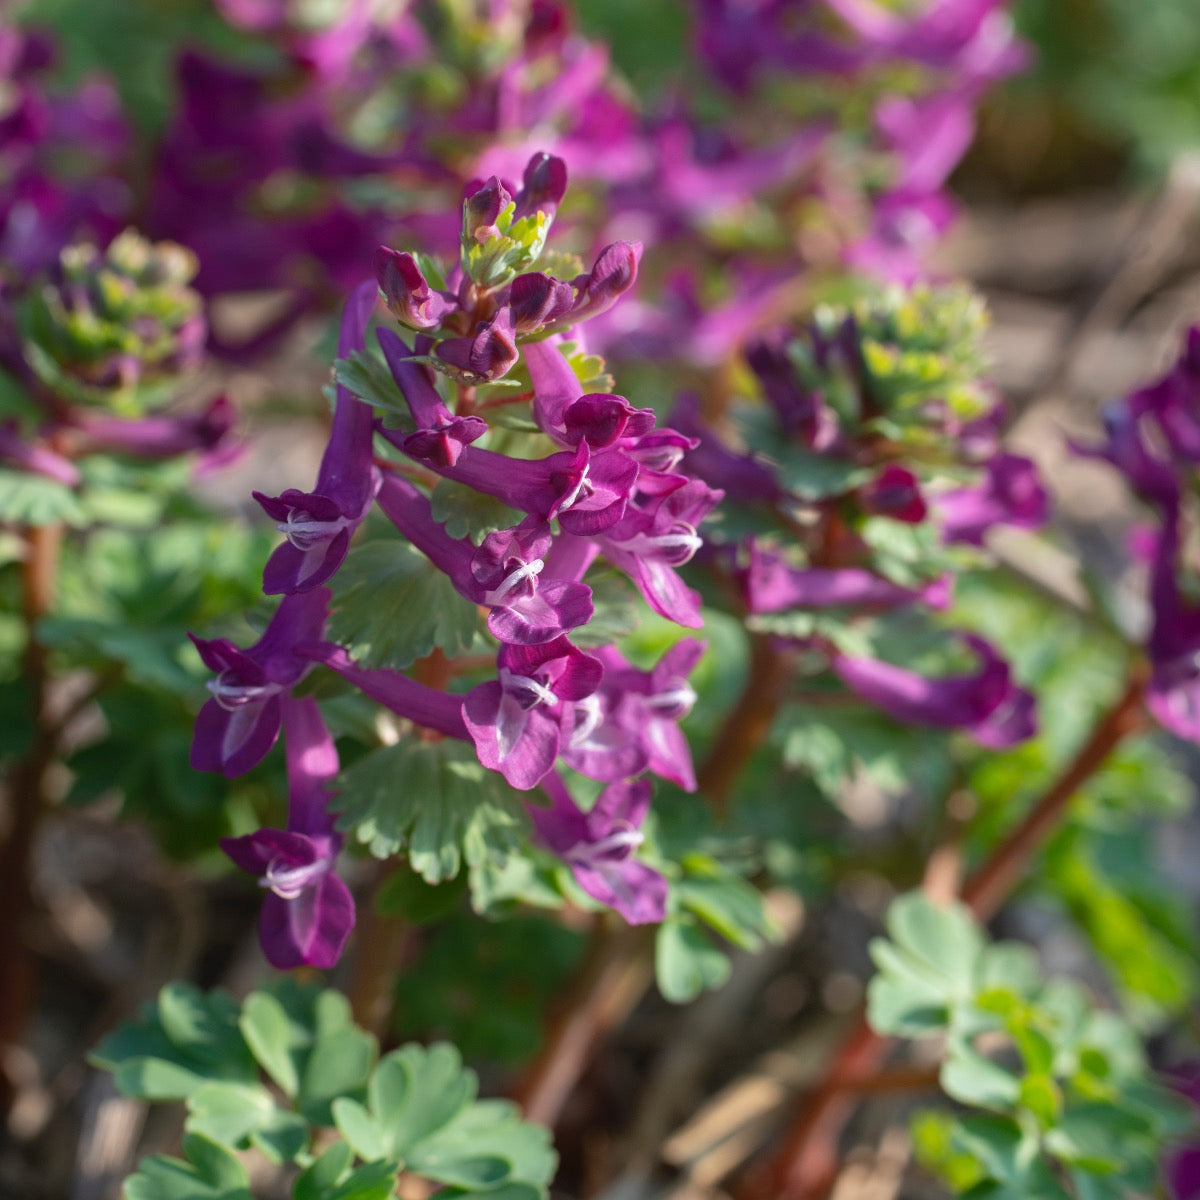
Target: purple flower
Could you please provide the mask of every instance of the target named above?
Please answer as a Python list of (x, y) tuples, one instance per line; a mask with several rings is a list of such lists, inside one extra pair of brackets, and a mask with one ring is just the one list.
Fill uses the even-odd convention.
[(552, 768), (564, 738), (569, 738), (573, 725), (574, 705), (596, 691), (604, 671), (599, 661), (573, 647), (564, 636), (548, 643), (532, 646), (502, 645), (498, 658), (499, 679), (476, 686), (463, 701), (463, 717), (483, 765), (501, 772), (511, 785), (524, 791), (535, 786)]
[(1170, 371), (1159, 381), (1133, 393), (1128, 400), (1129, 408), (1134, 415), (1149, 414), (1159, 423), (1174, 461), (1194, 466), (1200, 464), (1200, 326), (1193, 326), (1186, 334), (1184, 350)]
[[(427, 464), (439, 474), (492, 496), (521, 511), (548, 519), (557, 518), (564, 531), (589, 536), (607, 529), (622, 518), (638, 477), (638, 464), (617, 446), (592, 454), (586, 440), (582, 440), (574, 452), (564, 451), (539, 460), (516, 459), (469, 445), (460, 450), (456, 463), (443, 464), (427, 460)], [(407, 441), (383, 431), (385, 436), (411, 455)]]
[(683, 455), (682, 462), (687, 471), (724, 492), (729, 501), (735, 503), (771, 502), (782, 498), (783, 492), (770, 467), (754, 458), (751, 454), (737, 453), (727, 448), (702, 418), (699, 399), (693, 394), (685, 394), (678, 399), (670, 417), (671, 424), (694, 443)]
[(960, 489), (943, 494), (936, 499), (945, 542), (981, 545), (985, 534), (994, 524), (1007, 524), (1027, 529), (1038, 528), (1046, 521), (1049, 499), (1039, 479), (1035, 465), (1028, 458), (1001, 452), (987, 463), (985, 480), (980, 486)]
[(510, 286), (507, 301), (517, 334), (529, 334), (556, 322), (571, 310), (575, 299), (571, 285), (542, 272), (532, 272), (515, 277)]
[(571, 325), (592, 318), (610, 309), (635, 283), (643, 248), (640, 242), (634, 243), (619, 241), (604, 248), (597, 257), (591, 271), (572, 280), (571, 285), (575, 290), (575, 301), (563, 324)]
[(321, 640), (332, 594), (327, 589), (318, 588), (286, 596), (258, 642), (244, 651), (226, 639), (203, 639), (190, 635), (205, 665), (218, 676), (206, 685), (213, 696), (198, 713), (191, 753), (191, 765), (196, 770), (219, 771), (231, 779), (256, 766), (276, 742), (282, 717), (282, 701), (313, 665), (295, 653), (296, 647)]
[(38, 474), (72, 488), (81, 481), (80, 471), (73, 462), (46, 446), (27, 441), (21, 437), (16, 419), (0, 422), (0, 461), (8, 462), (23, 470)]
[[(264, 590), (267, 594), (292, 593), (311, 589), (324, 583), (339, 569), (347, 554), (353, 532), (366, 516), (381, 480), (372, 460), (374, 418), (372, 408), (338, 385), (332, 431), (312, 493), (289, 489), (276, 498), (253, 492), (255, 498), (288, 539), (272, 553), (264, 570)], [(365, 331), (377, 298), (374, 282), (361, 283), (347, 303), (342, 320), (338, 348), (339, 358), (364, 347)]]
[(921, 493), (918, 479), (913, 472), (896, 464), (888, 464), (878, 476), (859, 491), (859, 497), (864, 509), (869, 513), (886, 516), (898, 521), (914, 524), (922, 523), (927, 515), (927, 505)]
[(1131, 408), (1127, 401), (1108, 406), (1103, 415), (1107, 440), (1101, 446), (1091, 447), (1073, 441), (1069, 443), (1072, 452), (1082, 457), (1100, 458), (1113, 464), (1136, 492), (1149, 502), (1171, 508), (1177, 503), (1180, 487), (1177, 471), (1171, 464), (1150, 451), (1142, 427), (1142, 415)]
[(459, 417), (450, 412), (438, 393), (429, 372), (408, 347), (393, 331), (380, 328), (376, 334), (389, 368), (409, 407), (417, 427), (416, 432), (406, 436), (383, 429), (383, 435), (412, 457), (436, 467), (449, 467), (457, 463), (463, 448), (477, 440), (487, 432), (487, 423), (481, 418), (473, 416)]
[(602, 393), (584, 394), (579, 379), (561, 351), (556, 339), (526, 344), (524, 356), (534, 389), (532, 415), (539, 427), (562, 446), (575, 447), (585, 440), (593, 450), (610, 446), (623, 437), (637, 438), (650, 432), (654, 425), (655, 415), (652, 409), (634, 409), (624, 397)]
[(689, 480), (669, 494), (655, 496), (649, 506), (630, 506), (620, 520), (602, 534), (594, 534), (606, 559), (629, 576), (653, 611), (686, 627), (699, 628), (702, 624), (700, 595), (685, 586), (676, 570), (691, 559), (703, 543), (696, 528), (723, 496), (699, 480)]
[(773, 408), (785, 436), (813, 450), (821, 451), (829, 449), (836, 440), (838, 431), (835, 416), (818, 393), (802, 385), (784, 345), (780, 341), (763, 339), (748, 347), (745, 357), (758, 379), (766, 398)]
[(480, 383), (502, 378), (515, 364), (519, 356), (516, 344), (516, 333), (511, 309), (502, 306), (489, 320), (478, 323), (474, 332), (469, 336), (447, 339), (438, 343), (434, 351), (437, 361), (446, 366), (455, 378), (464, 383)]
[(338, 755), (315, 700), (287, 698), (283, 701), (289, 795), (287, 829), (261, 829), (249, 836), (222, 838), (221, 847), (239, 868), (259, 876), (261, 886), (268, 890), (260, 915), (260, 940), (267, 960), (279, 970), (303, 966), (334, 967), (355, 922), (355, 903), (348, 887), (332, 870), (342, 842), (327, 811), (327, 785), (338, 773)]
[(343, 647), (331, 643), (312, 641), (297, 647), (296, 653), (311, 663), (320, 663), (333, 671), (366, 695), (400, 716), (426, 728), (463, 741), (469, 740), (461, 712), (463, 697), (442, 692), (392, 670), (362, 668), (353, 662)]
[(645, 836), (640, 831), (649, 807), (651, 791), (648, 781), (628, 781), (607, 786), (586, 814), (578, 808), (561, 780), (552, 772), (541, 783), (553, 803), (549, 809), (530, 806), (529, 810), (538, 839), (568, 864), (578, 885), (592, 898), (620, 913), (631, 924), (656, 923), (665, 919), (668, 881), (657, 871), (632, 857)]
[(697, 697), (687, 679), (706, 649), (704, 643), (686, 637), (671, 647), (649, 673), (636, 669), (612, 646), (596, 650), (605, 672), (598, 691), (575, 705), (574, 727), (562, 756), (567, 765), (593, 779), (612, 782), (647, 769), (689, 791), (695, 791), (696, 784), (690, 748), (677, 723), (689, 713)]
[(1180, 542), (1178, 505), (1171, 505), (1166, 509), (1151, 568), (1150, 589), (1153, 623), (1147, 647), (1152, 667), (1151, 679), (1147, 692), (1147, 705), (1154, 717), (1166, 728), (1187, 740), (1200, 742), (1200, 608), (1186, 602), (1181, 594), (1177, 575)]
[(842, 606), (875, 610), (884, 610), (919, 603), (939, 610), (949, 604), (951, 579), (941, 578), (919, 589), (904, 587), (862, 568), (794, 568), (783, 558), (751, 541), (749, 564), (736, 574), (747, 610), (754, 614), (776, 613), (792, 609), (822, 609)]
[(984, 639), (964, 633), (961, 640), (975, 652), (981, 662), (976, 674), (929, 678), (890, 663), (837, 653), (831, 660), (832, 670), (852, 692), (901, 723), (965, 730), (986, 746), (1000, 749), (1031, 737), (1036, 729), (1033, 697), (1014, 683), (1008, 665)]
[(402, 323), (414, 329), (425, 330), (434, 328), (453, 307), (453, 302), (443, 294), (432, 290), (412, 255), (394, 251), (385, 246), (379, 246), (375, 256), (375, 269), (377, 282), (389, 310)]
[(76, 418), (76, 427), (84, 437), (84, 452), (113, 452), (146, 459), (162, 459), (197, 451), (220, 461), (229, 453), (228, 439), (235, 423), (235, 410), (227, 396), (217, 396), (200, 412), (175, 415), (156, 415), (135, 419), (95, 416), (81, 411)]
[(488, 628), (502, 642), (530, 645), (549, 641), (589, 621), (593, 613), (590, 588), (573, 580), (544, 578), (545, 558), (553, 541), (548, 523), (534, 516), (512, 529), (491, 533), (477, 549), (470, 539), (451, 538), (433, 517), (428, 499), (410, 483), (389, 473), (379, 494), (379, 506), (403, 535), (449, 577), (458, 592), (473, 603), (489, 607)]
[(525, 166), (521, 189), (515, 197), (514, 221), (541, 211), (549, 217), (554, 217), (567, 189), (568, 175), (566, 165), (563, 159), (542, 151), (534, 154)]

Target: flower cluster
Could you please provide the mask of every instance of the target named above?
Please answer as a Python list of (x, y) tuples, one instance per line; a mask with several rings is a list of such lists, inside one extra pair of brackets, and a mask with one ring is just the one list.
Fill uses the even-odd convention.
[(849, 268), (882, 280), (909, 283), (924, 275), (924, 261), (956, 212), (944, 185), (974, 137), (975, 109), (988, 86), (1017, 70), (1025, 56), (1001, 0), (939, 0), (900, 6), (843, 0), (708, 0), (695, 6), (693, 79), (666, 115), (649, 115), (645, 140), (652, 149), (646, 171), (612, 191), (608, 229), (641, 237), (662, 256), (650, 269), (666, 282), (661, 294), (626, 308), (606, 323), (604, 349), (708, 366), (725, 362), (757, 334), (810, 307), (827, 271)]
[[(692, 638), (679, 641), (650, 672), (632, 665), (611, 644), (583, 650), (573, 642), (595, 613), (587, 574), (599, 558), (626, 575), (652, 610), (685, 627), (700, 626), (699, 599), (677, 573), (702, 545), (697, 528), (722, 495), (679, 466), (698, 441), (657, 424), (654, 413), (610, 391), (587, 391), (577, 369), (595, 366), (579, 349), (574, 325), (610, 307), (635, 281), (639, 247), (618, 243), (601, 251), (591, 270), (564, 278), (536, 269), (567, 180), (563, 160), (541, 152), (528, 161), (520, 188), (493, 176), (471, 189), (462, 204), (460, 261), (444, 273), (433, 260), (381, 247), (376, 257), (378, 279), (354, 290), (341, 323), (339, 376), (331, 434), (314, 489), (255, 496), (286, 538), (265, 567), (264, 590), (285, 597), (259, 643), (243, 651), (224, 641), (195, 641), (215, 677), (195, 731), (193, 765), (235, 777), (258, 763), (285, 728), (293, 788), (287, 828), (228, 843), (234, 861), (260, 874), (278, 902), (263, 912), (263, 942), (273, 962), (329, 964), (347, 934), (345, 892), (328, 881), (338, 842), (330, 812), (316, 818), (313, 798), (330, 774), (319, 714), (307, 705), (298, 749), (288, 724), (295, 688), (317, 663), (429, 735), (471, 742), (480, 763), (523, 792), (542, 786), (553, 807), (531, 810), (538, 839), (569, 865), (582, 889), (635, 922), (662, 919), (667, 885), (659, 872), (633, 858), (649, 799), (645, 771), (694, 789), (692, 758), (677, 726), (696, 698), (686, 680), (704, 647)], [(419, 550), (428, 575), (441, 574), (495, 639), (494, 669), (463, 693), (443, 685), (478, 667), (447, 660), (438, 685), (387, 666), (360, 663), (325, 633), (352, 536), (375, 507), (395, 532), (393, 554)], [(500, 507), (503, 517), (469, 536), (454, 536), (435, 505), (446, 486)], [(592, 810), (581, 812), (558, 773), (567, 768), (606, 786)], [(416, 338), (412, 346), (386, 324), (375, 332), (382, 363), (367, 348), (369, 326), (379, 297)], [(373, 370), (389, 373), (397, 401), (355, 394), (344, 380)], [(376, 456), (376, 436), (394, 454)]]
[(93, 454), (117, 454), (150, 461), (199, 452), (202, 471), (229, 460), (234, 416), (229, 399), (219, 395), (199, 411), (168, 411), (167, 407), (203, 360), (206, 329), (201, 297), (189, 286), (197, 266), (189, 250), (171, 243), (150, 243), (128, 229), (113, 240), (103, 254), (91, 244), (70, 245), (61, 250), (54, 268), (28, 282), (27, 289), (0, 295), (0, 365), (32, 401), (0, 426), (0, 461), (74, 487), (81, 478), (74, 460)]
[(68, 95), (57, 95), (45, 85), (56, 55), (52, 41), (44, 35), (24, 32), (8, 21), (0, 26), (0, 88), (5, 93), (0, 119), (0, 287), (19, 284), (30, 274), (50, 267), (66, 242), (86, 236), (104, 242), (120, 229), (131, 205), (131, 189), (121, 176), (129, 150), (129, 136), (114, 89), (102, 79), (89, 78)]
[(1192, 327), (1186, 334), (1182, 352), (1169, 371), (1158, 380), (1111, 404), (1105, 414), (1106, 439), (1098, 446), (1075, 445), (1076, 453), (1105, 459), (1118, 469), (1134, 492), (1154, 512), (1155, 525), (1139, 528), (1133, 549), (1148, 563), (1151, 624), (1146, 644), (1151, 670), (1146, 703), (1162, 726), (1190, 741), (1200, 741), (1200, 608), (1191, 599), (1195, 591), (1192, 542), (1195, 518), (1192, 501), (1200, 458), (1200, 327)]
[(999, 408), (977, 379), (979, 364), (975, 343), (983, 320), (980, 305), (966, 292), (920, 288), (858, 303), (850, 312), (819, 311), (811, 325), (753, 344), (747, 357), (765, 404), (734, 413), (743, 445), (735, 450), (701, 422), (695, 402), (684, 402), (674, 423), (701, 443), (683, 459), (702, 479), (722, 488), (759, 528), (725, 549), (750, 624), (805, 648), (811, 668), (830, 671), (848, 691), (903, 723), (966, 730), (985, 746), (1000, 747), (1024, 739), (1034, 732), (1033, 697), (1014, 682), (1009, 668), (993, 647), (975, 635), (959, 634), (956, 640), (976, 661), (968, 674), (934, 677), (863, 654), (859, 626), (865, 618), (907, 610), (939, 611), (949, 605), (954, 545), (980, 545), (987, 530), (999, 523), (1035, 529), (1046, 517), (1047, 499), (1031, 461), (998, 449)]

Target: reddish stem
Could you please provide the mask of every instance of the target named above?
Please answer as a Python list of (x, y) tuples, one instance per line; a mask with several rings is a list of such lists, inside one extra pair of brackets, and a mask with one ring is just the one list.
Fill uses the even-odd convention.
[(553, 1128), (575, 1086), (603, 1037), (623, 1022), (644, 992), (651, 973), (650, 951), (652, 933), (645, 928), (616, 925), (609, 917), (597, 916), (590, 948), (573, 986), (551, 1022), (544, 1046), (512, 1093), (527, 1119)]
[[(767, 1162), (746, 1177), (735, 1193), (739, 1200), (811, 1200), (829, 1193), (836, 1175), (841, 1131), (858, 1104), (851, 1092), (864, 1090), (858, 1081), (877, 1068), (892, 1046), (892, 1039), (874, 1033), (862, 1013), (835, 1055), (823, 1081), (808, 1093), (779, 1150)], [(993, 915), (1020, 881), (1037, 849), (1057, 826), (1078, 789), (1101, 768), (1120, 741), (1144, 725), (1143, 701), (1148, 675), (1146, 663), (1134, 663), (1122, 695), (1100, 719), (1073, 760), (963, 887), (962, 900), (981, 921)]]
[(791, 673), (793, 655), (766, 634), (751, 634), (749, 671), (742, 694), (719, 732), (708, 757), (698, 772), (698, 790), (710, 800), (718, 814), (727, 810), (733, 789), (747, 762), (768, 736), (777, 711), (785, 697)]

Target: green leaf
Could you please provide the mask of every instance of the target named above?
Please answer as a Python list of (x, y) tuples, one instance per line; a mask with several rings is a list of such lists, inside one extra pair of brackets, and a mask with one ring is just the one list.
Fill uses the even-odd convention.
[(254, 1061), (237, 1027), (237, 1006), (226, 993), (218, 991), (206, 995), (190, 985), (175, 982), (163, 988), (156, 1003), (145, 1008), (140, 1023), (124, 1025), (104, 1040), (91, 1057), (94, 1064), (114, 1072), (116, 1086), (124, 1093), (145, 1100), (183, 1100), (207, 1081), (254, 1083), (257, 1077)]
[(250, 995), (245, 1002), (239, 1021), (239, 1028), (256, 1059), (287, 1097), (294, 1098), (299, 1088), (299, 1076), (291, 1054), (293, 1043), (293, 1027), (285, 1010), (278, 1000), (268, 993), (257, 992)]
[(360, 1157), (371, 1159), (387, 1157), (404, 1161), (405, 1169), (463, 1192), (485, 1192), (494, 1196), (497, 1188), (524, 1185), (516, 1195), (543, 1196), (556, 1162), (546, 1131), (522, 1121), (515, 1106), (506, 1101), (475, 1101), (477, 1082), (474, 1073), (463, 1068), (457, 1049), (441, 1042), (428, 1048), (409, 1044), (382, 1058), (370, 1082), (368, 1107), (343, 1099), (335, 1102), (334, 1112), (339, 1130)]
[(521, 520), (522, 514), (504, 504), (499, 500), (453, 480), (441, 479), (431, 494), (431, 509), (434, 519), (444, 525), (448, 534), (453, 537), (469, 537), (478, 545), (489, 532), (510, 528)]
[(984, 939), (966, 909), (959, 905), (938, 907), (919, 892), (899, 897), (890, 908), (887, 922), (892, 941), (874, 940), (869, 951), (880, 973), (868, 985), (868, 1010), (872, 1027), (883, 1033), (916, 1037), (950, 1024), (955, 1006), (973, 999)]
[(399, 1168), (398, 1164), (386, 1161), (366, 1163), (351, 1171), (349, 1167), (353, 1156), (350, 1148), (345, 1142), (336, 1142), (298, 1177), (293, 1187), (293, 1200), (386, 1200), (393, 1195)]
[(28, 526), (41, 526), (62, 522), (77, 526), (86, 524), (86, 512), (76, 494), (61, 483), (38, 474), (0, 468), (0, 520)]
[(448, 1043), (439, 1043), (427, 1049), (412, 1044), (384, 1056), (371, 1078), (368, 1091), (372, 1113), (387, 1134), (393, 1154), (406, 1158), (411, 1148), (445, 1125), (475, 1098), (476, 1082), (473, 1073), (464, 1072), (459, 1052)]
[(456, 876), (464, 862), (471, 869), (519, 847), (528, 822), (519, 795), (495, 772), (484, 769), (470, 747), (448, 738), (434, 743), (411, 737), (371, 753), (342, 774), (336, 805), (341, 811), (338, 827), (350, 831), (378, 857), (386, 859), (406, 848), (411, 866), (427, 883), (436, 884)]
[(382, 356), (373, 350), (356, 350), (346, 357), (337, 359), (334, 370), (336, 382), (370, 405), (398, 414), (407, 421), (407, 430), (413, 429), (410, 409)]
[(673, 887), (674, 899), (680, 909), (691, 913), (724, 937), (741, 948), (752, 951), (759, 949), (769, 929), (761, 894), (741, 877), (711, 861), (711, 873), (699, 874), (689, 873)]
[(302, 1116), (314, 1125), (327, 1126), (334, 1124), (329, 1106), (335, 1097), (363, 1095), (378, 1052), (374, 1037), (354, 1025), (348, 1000), (339, 992), (310, 984), (303, 985), (285, 976), (272, 984), (269, 990), (254, 993), (246, 999), (239, 1024), (247, 1043), (269, 1076), (294, 1103)]
[(943, 1064), (940, 1074), (940, 1085), (948, 1095), (966, 1104), (1006, 1111), (1017, 1103), (1021, 1088), (1020, 1081), (1011, 1073), (989, 1059), (968, 1043), (953, 1038), (949, 1056)]
[(887, 927), (896, 945), (904, 950), (912, 961), (933, 977), (943, 981), (951, 996), (968, 997), (973, 993), (974, 973), (983, 950), (983, 938), (976, 923), (964, 906), (956, 904), (942, 906), (933, 904), (923, 892), (915, 892), (899, 897), (888, 910)]
[(813, 453), (776, 442), (773, 452), (779, 456), (776, 466), (776, 473), (781, 485), (804, 500), (816, 500), (843, 494), (860, 486), (870, 479), (872, 471), (853, 462)]
[(183, 1139), (184, 1160), (155, 1156), (142, 1160), (136, 1173), (125, 1182), (123, 1193), (125, 1200), (253, 1200), (249, 1187), (249, 1177), (245, 1169), (234, 1155), (216, 1143), (198, 1134), (188, 1134)]
[(687, 1003), (707, 989), (719, 986), (728, 978), (731, 968), (728, 958), (690, 918), (675, 917), (667, 920), (658, 928), (656, 938), (656, 975), (659, 988), (665, 998), (674, 1003)]
[(372, 540), (353, 547), (333, 581), (334, 601), (328, 636), (349, 648), (355, 658), (366, 667), (404, 668), (440, 647), (452, 658), (469, 649), (479, 628), (478, 609), (457, 593), (447, 576), (408, 543), (398, 540)]
[(276, 1163), (293, 1161), (308, 1144), (309, 1126), (301, 1116), (279, 1108), (268, 1091), (261, 1086), (219, 1082), (203, 1084), (188, 1099), (189, 1115), (185, 1127), (189, 1132), (201, 1134), (231, 1148), (246, 1148), (253, 1143), (269, 1158)]

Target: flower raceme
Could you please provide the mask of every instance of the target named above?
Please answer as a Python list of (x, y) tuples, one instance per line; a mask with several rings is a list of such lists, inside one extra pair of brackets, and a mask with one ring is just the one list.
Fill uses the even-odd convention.
[[(244, 651), (222, 639), (194, 639), (205, 663), (217, 674), (197, 724), (192, 764), (234, 776), (256, 766), (285, 727), (292, 800), (287, 826), (226, 841), (225, 850), (269, 890), (260, 928), (266, 953), (274, 964), (331, 965), (348, 935), (353, 909), (332, 865), (341, 844), (327, 809), (337, 760), (314, 701), (292, 692), (318, 666), (416, 728), (408, 737), (456, 739), (473, 747), (479, 763), (519, 791), (547, 790), (552, 808), (533, 808), (537, 840), (567, 862), (586, 892), (636, 922), (662, 918), (666, 880), (634, 857), (650, 796), (647, 771), (694, 790), (692, 757), (678, 726), (696, 697), (686, 679), (704, 650), (702, 642), (680, 640), (650, 672), (637, 669), (611, 644), (584, 651), (571, 640), (597, 612), (590, 572), (602, 562), (628, 576), (650, 609), (684, 627), (700, 626), (700, 600), (678, 573), (702, 547), (701, 523), (723, 495), (681, 466), (698, 439), (657, 425), (655, 413), (606, 388), (588, 390), (596, 362), (579, 357), (576, 323), (611, 308), (635, 282), (640, 246), (618, 242), (600, 252), (591, 271), (559, 279), (539, 261), (566, 186), (566, 167), (557, 157), (535, 154), (516, 188), (495, 176), (469, 189), (463, 204), (460, 260), (449, 267), (413, 252), (379, 249), (375, 280), (352, 290), (342, 319), (333, 422), (314, 488), (255, 497), (286, 538), (267, 561), (263, 591), (284, 597), (261, 640)], [(477, 652), (469, 663), (445, 657), (433, 677), (382, 660), (365, 661), (342, 616), (338, 575), (358, 528), (369, 520), (376, 537), (391, 536), (397, 554), (418, 552), (425, 576), (440, 575), (485, 621), (495, 645), (494, 668), (482, 680)], [(438, 505), (446, 488), (516, 511), (498, 523), (451, 533)], [(594, 809), (583, 813), (557, 773), (567, 767), (606, 786)], [(375, 383), (362, 394), (350, 384), (365, 371)], [(396, 398), (383, 405), (378, 388), (389, 378)], [(371, 333), (383, 297), (383, 324)], [(409, 333), (387, 327), (394, 317)]]

